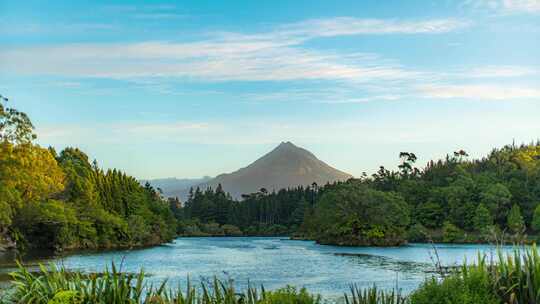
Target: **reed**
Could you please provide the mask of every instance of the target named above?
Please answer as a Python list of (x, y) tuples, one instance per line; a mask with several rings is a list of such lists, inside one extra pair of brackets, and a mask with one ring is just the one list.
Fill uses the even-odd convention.
[(406, 304), (411, 303), (407, 297), (401, 295), (400, 292), (380, 290), (375, 286), (365, 289), (359, 289), (357, 285), (352, 285), (350, 289), (350, 294), (345, 294), (345, 303), (348, 304)]

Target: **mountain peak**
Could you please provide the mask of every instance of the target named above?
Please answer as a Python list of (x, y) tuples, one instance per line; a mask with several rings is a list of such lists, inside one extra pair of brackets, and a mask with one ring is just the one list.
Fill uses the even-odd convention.
[(274, 150), (288, 150), (299, 149), (299, 147), (298, 147), (291, 142), (289, 141), (285, 142), (281, 142)]
[(286, 141), (282, 142), (281, 142), (279, 146), (284, 147), (298, 147), (291, 142), (289, 141), (284, 142)]
[(315, 155), (303, 148), (296, 146), (291, 141), (281, 142), (281, 143), (271, 151), (246, 167), (240, 169), (232, 173), (219, 175), (202, 187), (209, 186), (214, 188), (220, 183), (226, 192), (230, 192), (233, 197), (240, 198), (242, 194), (246, 194), (258, 191), (259, 189), (264, 188), (277, 191), (283, 188), (311, 185), (314, 182), (320, 185), (330, 182), (347, 180), (351, 175), (333, 168), (320, 160)]

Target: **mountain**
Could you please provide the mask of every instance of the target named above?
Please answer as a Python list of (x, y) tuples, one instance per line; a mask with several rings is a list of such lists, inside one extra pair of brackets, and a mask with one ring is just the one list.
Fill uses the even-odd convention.
[(143, 186), (147, 181), (155, 188), (159, 188), (163, 190), (163, 194), (168, 197), (177, 197), (184, 198), (188, 193), (190, 188), (207, 182), (211, 180), (211, 177), (206, 176), (202, 178), (185, 179), (171, 178), (167, 178), (144, 180), (139, 181)]
[(265, 187), (268, 191), (277, 190), (284, 188), (304, 185), (310, 185), (315, 182), (320, 185), (330, 182), (347, 180), (352, 177), (351, 175), (333, 168), (319, 159), (310, 152), (289, 142), (283, 142), (273, 150), (246, 167), (228, 174), (222, 174), (198, 186), (202, 189), (209, 187), (215, 188), (219, 184), (235, 198), (240, 199), (241, 195), (256, 192)]

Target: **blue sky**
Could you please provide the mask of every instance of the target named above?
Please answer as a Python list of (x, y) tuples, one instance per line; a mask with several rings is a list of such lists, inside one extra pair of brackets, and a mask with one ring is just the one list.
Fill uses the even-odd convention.
[(247, 165), (282, 141), (291, 141), (310, 150), (327, 163), (355, 175), (376, 170), (379, 166), (396, 167), (400, 150), (415, 152), (422, 163), (463, 148), (473, 156), (481, 156), (493, 148), (512, 142), (531, 142), (540, 136), (540, 0), (386, 1), (76, 1), (0, 1), (0, 93), (10, 98), (10, 105), (30, 114), (37, 128), (39, 144), (60, 149), (66, 146), (79, 146), (104, 166), (121, 168), (138, 178), (211, 176)]

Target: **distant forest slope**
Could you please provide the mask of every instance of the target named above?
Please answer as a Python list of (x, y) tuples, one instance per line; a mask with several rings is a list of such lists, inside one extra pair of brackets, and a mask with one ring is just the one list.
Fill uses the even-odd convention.
[(465, 151), (457, 151), (443, 159), (429, 162), (424, 168), (416, 167), (416, 154), (407, 152), (399, 153), (402, 162), (395, 171), (382, 167), (373, 175), (325, 185), (310, 185), (272, 191), (263, 190), (244, 196), (244, 201), (236, 201), (219, 186), (214, 189), (193, 189), (184, 206), (174, 210), (179, 222), (179, 233), (189, 235), (210, 235), (237, 234), (260, 235), (291, 234), (329, 244), (352, 245), (398, 245), (410, 241), (475, 242), (487, 242), (506, 234), (508, 240), (524, 239), (527, 235), (537, 235), (540, 229), (540, 142), (517, 146), (510, 145), (494, 150), (482, 159), (470, 160)]
[(141, 180), (140, 182), (143, 186), (147, 183), (151, 184), (153, 188), (161, 190), (163, 195), (166, 197), (178, 197), (182, 200), (186, 199), (190, 188), (203, 184), (211, 180), (211, 177), (206, 176), (201, 178), (186, 178), (182, 179), (176, 178), (163, 178), (157, 179)]
[(3, 97), (0, 101), (0, 251), (12, 248), (45, 248), (58, 250), (67, 249), (127, 247), (159, 244), (170, 240), (175, 236), (176, 221), (167, 203), (162, 200), (158, 192), (148, 185), (142, 187), (137, 180), (118, 170), (101, 170), (96, 161), (90, 162), (87, 155), (75, 148), (66, 148), (58, 154), (53, 148), (45, 149), (33, 143), (36, 137), (33, 131), (34, 127), (26, 114), (3, 106)]

